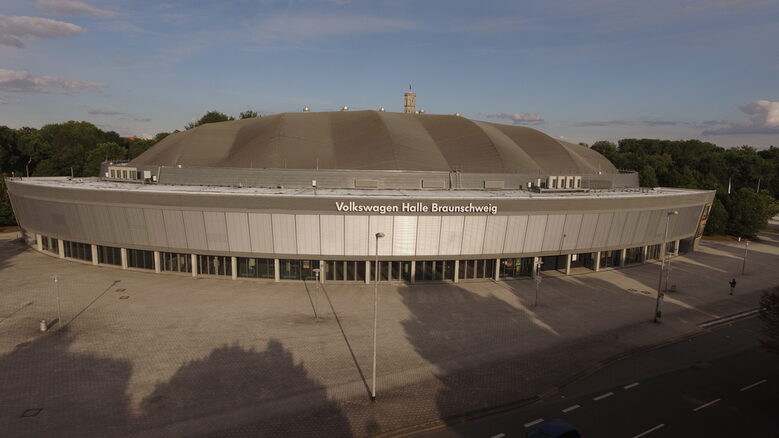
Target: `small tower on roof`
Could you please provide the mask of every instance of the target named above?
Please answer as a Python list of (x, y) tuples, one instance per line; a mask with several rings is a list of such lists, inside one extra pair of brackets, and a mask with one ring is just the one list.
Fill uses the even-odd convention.
[(404, 94), (404, 113), (411, 114), (415, 114), (415, 100), (416, 94), (412, 91), (410, 83), (409, 85), (409, 91)]

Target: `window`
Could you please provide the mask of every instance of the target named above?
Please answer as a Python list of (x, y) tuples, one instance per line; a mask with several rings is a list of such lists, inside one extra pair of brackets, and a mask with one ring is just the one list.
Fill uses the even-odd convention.
[(641, 263), (643, 260), (643, 247), (637, 247), (631, 248), (626, 249), (625, 265), (632, 264)]
[(64, 251), (64, 255), (66, 258), (70, 258), (82, 260), (87, 261), (92, 261), (91, 245), (83, 243), (67, 241), (63, 241)]
[(120, 248), (104, 246), (97, 246), (98, 258), (98, 264), (122, 265), (121, 256), (121, 250)]
[(523, 276), (531, 276), (533, 268), (533, 257), (526, 257), (524, 258), (501, 259), (500, 274), (500, 278), (515, 278)]
[(237, 264), (238, 262), (238, 271), (237, 276), (247, 278), (260, 278), (275, 279), (275, 268), (274, 259), (238, 257)]
[(46, 236), (42, 236), (42, 249), (46, 251), (58, 254), (59, 251), (58, 246), (58, 239)]
[[(296, 260), (280, 259), (280, 279), (293, 280), (313, 280), (317, 277), (313, 270), (319, 268), (319, 260)], [(364, 262), (359, 262), (363, 264), (363, 269), (362, 274), (364, 279)]]
[(647, 257), (645, 257), (649, 260), (655, 259), (659, 259), (660, 257), (660, 244), (655, 244), (657, 245), (651, 245), (647, 247)]
[(198, 255), (198, 273), (204, 275), (209, 275), (232, 276), (232, 266), (231, 257), (227, 256), (214, 256)]
[(132, 249), (127, 249), (127, 266), (131, 268), (146, 269), (154, 269), (154, 259), (152, 251)]
[(161, 260), (161, 270), (172, 272), (192, 272), (191, 259), (191, 254), (163, 252), (160, 254)]

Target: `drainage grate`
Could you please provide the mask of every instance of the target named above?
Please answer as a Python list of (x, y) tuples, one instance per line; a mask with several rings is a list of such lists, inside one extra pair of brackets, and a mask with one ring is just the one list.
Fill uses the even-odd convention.
[(119, 299), (129, 299), (129, 296), (127, 295), (122, 295), (124, 296), (120, 296)]
[(26, 410), (22, 413), (20, 417), (33, 417), (38, 415), (42, 410), (42, 408), (32, 408)]
[(126, 288), (119, 288), (121, 289), (116, 289), (117, 292), (122, 292), (126, 291)]

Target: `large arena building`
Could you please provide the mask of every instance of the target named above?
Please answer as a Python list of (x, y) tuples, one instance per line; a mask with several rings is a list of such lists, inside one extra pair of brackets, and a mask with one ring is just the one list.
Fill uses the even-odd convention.
[(536, 270), (592, 270), (643, 262), (665, 253), (690, 250), (702, 231), (714, 194), (710, 191), (639, 187), (637, 173), (618, 171), (605, 157), (586, 147), (561, 141), (534, 129), (472, 120), (456, 115), (431, 115), (413, 110), (413, 95), (408, 95), (405, 113), (378, 111), (303, 112), (208, 124), (170, 135), (130, 162), (104, 163), (100, 178), (15, 178), (6, 180), (15, 215), (31, 246), (56, 256), (99, 265), (189, 275), (271, 279), (369, 282), (377, 265), (381, 281), (462, 281), (472, 279), (506, 279), (531, 275)]

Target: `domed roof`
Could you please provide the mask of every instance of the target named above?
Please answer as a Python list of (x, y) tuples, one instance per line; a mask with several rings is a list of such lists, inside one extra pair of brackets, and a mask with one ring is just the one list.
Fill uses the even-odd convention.
[(170, 135), (133, 160), (132, 165), (204, 167), (434, 171), (455, 171), (481, 173), (585, 174), (599, 173), (618, 173), (617, 169), (603, 156), (589, 148), (555, 139), (535, 129), (472, 120), (454, 115), (409, 114), (372, 111), (338, 112), (284, 113), (263, 117), (208, 124)]

